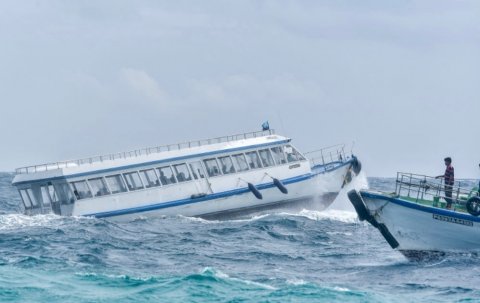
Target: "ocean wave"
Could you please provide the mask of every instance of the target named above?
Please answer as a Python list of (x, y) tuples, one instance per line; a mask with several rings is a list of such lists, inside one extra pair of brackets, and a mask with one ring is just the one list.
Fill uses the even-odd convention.
[(305, 217), (311, 220), (318, 221), (328, 220), (337, 221), (345, 223), (353, 223), (358, 222), (357, 214), (355, 212), (332, 209), (329, 209), (324, 211), (320, 211), (304, 209), (297, 213), (285, 213), (287, 212), (280, 213), (280, 215)]
[(31, 216), (20, 214), (7, 214), (5, 215), (0, 215), (0, 230), (12, 230), (24, 228), (29, 227), (48, 227), (53, 225), (54, 223), (59, 221), (62, 217), (55, 215), (50, 214), (46, 215), (41, 215)]
[(20, 214), (4, 214), (0, 216), (0, 231), (16, 230), (19, 229), (35, 227), (58, 227), (67, 222), (74, 222), (72, 223), (83, 222), (96, 221), (97, 219), (90, 217), (68, 217), (60, 216), (53, 214), (48, 214), (36, 215), (32, 216)]

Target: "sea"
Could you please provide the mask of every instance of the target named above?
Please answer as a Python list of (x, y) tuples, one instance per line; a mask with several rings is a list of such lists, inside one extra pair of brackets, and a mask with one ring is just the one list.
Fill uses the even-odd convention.
[[(326, 211), (311, 209), (263, 212), (226, 220), (208, 220), (178, 216), (152, 219), (141, 218), (121, 223), (101, 219), (78, 217), (63, 217), (52, 215), (26, 216), (19, 213), (18, 208), (20, 201), (18, 193), (11, 185), (12, 173), (0, 173), (0, 302), (276, 302), (480, 302), (480, 256), (468, 254), (447, 256), (426, 260), (410, 261), (389, 246), (376, 229), (364, 222), (359, 221), (343, 191)], [(393, 190), (394, 179), (362, 177), (355, 181), (376, 189)]]

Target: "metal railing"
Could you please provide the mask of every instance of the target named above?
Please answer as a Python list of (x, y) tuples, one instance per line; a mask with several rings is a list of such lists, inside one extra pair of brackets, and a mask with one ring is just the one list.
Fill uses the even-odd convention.
[(318, 165), (326, 165), (324, 164), (337, 161), (342, 162), (347, 159), (345, 152), (345, 144), (339, 144), (312, 151), (303, 154), (308, 157), (312, 165), (312, 167)]
[[(444, 183), (444, 179), (431, 176), (409, 173), (398, 172), (396, 182), (395, 194), (401, 197), (408, 197), (412, 199), (416, 202), (418, 202), (426, 200), (434, 202), (442, 202), (439, 198), (447, 199), (451, 198), (453, 203), (458, 204), (464, 204), (463, 202), (470, 197), (473, 193), (472, 189), (474, 185), (473, 180), (467, 179), (456, 180), (452, 186), (446, 185)], [(451, 192), (452, 197), (447, 197), (445, 191)]]
[(18, 168), (16, 170), (16, 174), (26, 174), (71, 167), (101, 162), (109, 160), (125, 159), (148, 155), (167, 151), (178, 150), (208, 145), (235, 141), (266, 136), (275, 134), (275, 129), (270, 129), (270, 130), (251, 132), (213, 138), (200, 140), (190, 141), (179, 143), (146, 148), (129, 151), (85, 158), (37, 165)]

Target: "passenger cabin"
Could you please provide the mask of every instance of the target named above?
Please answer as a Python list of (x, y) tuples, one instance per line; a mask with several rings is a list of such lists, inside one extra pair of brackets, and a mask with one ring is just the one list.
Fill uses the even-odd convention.
[[(101, 204), (105, 197), (117, 197), (130, 193), (177, 186), (182, 191), (182, 184), (192, 183), (191, 188), (197, 188), (196, 195), (204, 195), (216, 192), (211, 185), (217, 181), (228, 176), (235, 176), (235, 180), (240, 179), (242, 174), (259, 170), (261, 175), (265, 174), (262, 170), (284, 165), (288, 166), (296, 163), (307, 162), (305, 157), (290, 144), (290, 139), (275, 134), (273, 130), (257, 132), (198, 141), (194, 141), (84, 159), (19, 168), (12, 183), (17, 187), (23, 202), (24, 212), (31, 215), (35, 214), (52, 213), (60, 215), (75, 215), (74, 208), (78, 201), (97, 200)], [(306, 172), (310, 172), (310, 165), (305, 165)]]

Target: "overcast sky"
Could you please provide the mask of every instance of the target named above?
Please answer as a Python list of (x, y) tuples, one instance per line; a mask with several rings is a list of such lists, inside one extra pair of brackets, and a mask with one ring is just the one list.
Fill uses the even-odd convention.
[(21, 166), (83, 157), (187, 140), (212, 137), (255, 130), (266, 120), (280, 133), (291, 137), (295, 145), (303, 152), (338, 143), (355, 144), (354, 151), (362, 161), (368, 176), (394, 176), (397, 171), (408, 171), (436, 175), (444, 172), (443, 157), (452, 156), (458, 177), (479, 177), (480, 145), (480, 1), (405, 0), (399, 1), (242, 1), (11, 1), (0, 1), (0, 109), (1, 144), (0, 171), (10, 171)]

